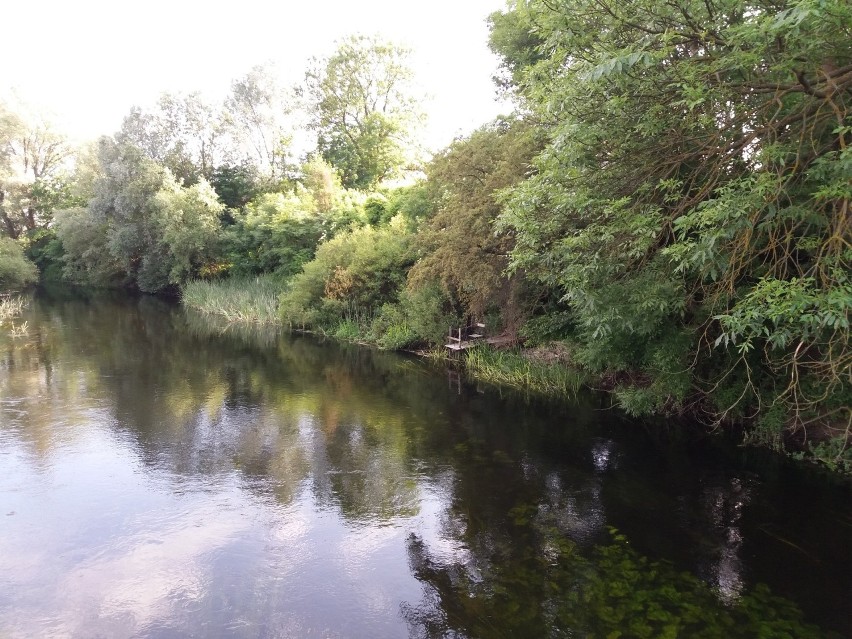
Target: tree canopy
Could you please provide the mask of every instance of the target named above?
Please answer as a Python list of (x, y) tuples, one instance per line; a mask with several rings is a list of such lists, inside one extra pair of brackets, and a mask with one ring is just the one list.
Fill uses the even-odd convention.
[(671, 2), (588, 0), (514, 2), (510, 11), (492, 16), (494, 49), (502, 54), (507, 73), (523, 106), (547, 134), (548, 144), (536, 161), (537, 172), (509, 195), (500, 225), (517, 238), (511, 265), (537, 275), (570, 307), (580, 328), (577, 355), (589, 368), (619, 373), (624, 404), (638, 411), (685, 406), (708, 396), (715, 420), (732, 415), (762, 418), (766, 438), (779, 438), (784, 430), (805, 433), (809, 424), (849, 431), (849, 380), (848, 317), (852, 296), (849, 279), (852, 154), (852, 6), (843, 0), (744, 3), (739, 0), (678, 0)]
[(420, 117), (411, 85), (412, 73), (406, 62), (408, 49), (363, 36), (353, 36), (342, 41), (335, 52), (327, 58), (315, 61), (305, 77), (313, 118), (311, 125), (317, 133), (318, 150), (326, 160), (338, 169), (344, 186), (348, 188), (370, 188), (391, 175), (405, 163), (416, 133), (415, 129)]

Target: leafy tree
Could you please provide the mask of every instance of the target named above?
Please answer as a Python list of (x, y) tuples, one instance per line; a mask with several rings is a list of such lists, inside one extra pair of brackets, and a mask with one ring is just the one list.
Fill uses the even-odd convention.
[(211, 186), (204, 180), (188, 188), (180, 186), (171, 176), (167, 176), (161, 189), (153, 198), (153, 212), (158, 233), (158, 242), (163, 248), (168, 266), (168, 284), (179, 284), (189, 279), (217, 272), (220, 267), (219, 233), (220, 229), (219, 219), (223, 208)]
[(519, 320), (518, 296), (523, 289), (523, 276), (518, 272), (512, 277), (505, 274), (509, 256), (514, 243), (510, 234), (495, 234), (494, 223), (501, 210), (498, 193), (520, 181), (528, 174), (531, 160), (537, 148), (536, 131), (523, 122), (501, 120), (477, 130), (467, 138), (458, 140), (432, 160), (427, 169), (429, 187), (433, 194), (437, 211), (423, 227), (416, 239), (422, 255), (411, 272), (410, 283), (413, 288), (432, 282), (438, 282), (458, 311), (481, 319), (488, 310), (498, 309), (503, 312), (505, 322), (515, 328)]
[(435, 208), (434, 199), (430, 193), (430, 186), (426, 180), (421, 180), (413, 184), (394, 189), (388, 193), (388, 202), (385, 208), (384, 217), (389, 220), (400, 214), (406, 221), (410, 230), (414, 231), (434, 214)]
[(340, 234), (319, 246), (313, 260), (305, 264), (302, 271), (293, 278), (287, 292), (282, 296), (281, 305), (283, 320), (289, 324), (329, 328), (344, 320), (365, 323), (385, 304), (397, 301), (405, 282), (405, 275), (413, 260), (410, 237), (399, 224), (378, 229), (368, 226)]
[(190, 187), (181, 186), (171, 173), (149, 158), (136, 146), (110, 138), (102, 138), (98, 148), (99, 173), (92, 181), (92, 197), (87, 208), (74, 208), (62, 213), (57, 220), (57, 234), (65, 250), (65, 273), (72, 280), (97, 285), (112, 285), (121, 280), (146, 292), (155, 292), (197, 276), (220, 270), (220, 217), (224, 208), (213, 189), (203, 178)]
[(8, 237), (17, 238), (24, 232), (47, 227), (52, 220), (53, 207), (62, 199), (65, 180), (62, 176), (62, 170), (72, 151), (65, 137), (54, 129), (52, 124), (42, 116), (21, 107), (14, 111), (4, 104), (0, 104), (0, 219), (3, 231)]
[(130, 281), (141, 282), (143, 290), (156, 290), (167, 284), (168, 267), (160, 246), (153, 205), (154, 198), (163, 186), (167, 171), (145, 155), (135, 146), (108, 138), (102, 138), (99, 145), (100, 175), (94, 184), (94, 196), (87, 207), (94, 225), (105, 225), (108, 251), (119, 262)]
[(210, 177), (210, 183), (216, 192), (221, 202), (229, 209), (241, 209), (260, 193), (260, 177), (256, 167), (248, 163), (236, 165), (226, 164), (215, 167)]
[(339, 177), (332, 166), (318, 155), (313, 155), (301, 166), (302, 182), (312, 195), (318, 213), (325, 215), (330, 214), (340, 203), (343, 188)]
[(295, 92), (280, 85), (273, 66), (255, 66), (244, 76), (232, 82), (231, 91), (225, 102), (225, 113), (234, 142), (242, 157), (256, 166), (262, 175), (273, 184), (289, 176), (293, 163), (290, 149), (294, 133), (301, 125), (299, 104)]
[(62, 253), (60, 257), (62, 264), (62, 277), (75, 284), (98, 287), (119, 286), (127, 282), (123, 264), (110, 252), (109, 241), (110, 228), (107, 219), (95, 219), (84, 206), (57, 211), (55, 225), (56, 235), (62, 245)]
[(850, 230), (849, 218), (852, 123), (852, 7), (844, 0), (771, 2), (730, 0), (677, 0), (662, 5), (651, 1), (571, 0), (556, 4), (542, 0), (527, 0), (494, 17), (494, 47), (501, 55), (525, 107), (541, 122), (549, 143), (536, 160), (536, 174), (514, 189), (500, 223), (517, 237), (511, 265), (562, 291), (580, 326), (577, 357), (595, 370), (615, 373), (622, 381), (622, 398), (639, 410), (683, 407), (687, 401), (704, 399), (716, 418), (776, 415), (766, 426), (773, 438), (790, 431), (804, 432), (815, 423), (848, 438), (850, 359), (848, 341)]
[(363, 36), (353, 36), (342, 41), (335, 53), (326, 59), (316, 60), (306, 75), (306, 81), (313, 119), (310, 126), (317, 132), (318, 148), (323, 158), (337, 169), (346, 188), (368, 189), (393, 174), (406, 162), (412, 146), (414, 129), (420, 118), (410, 84), (413, 74), (405, 62), (408, 51), (400, 47)]
[(228, 231), (228, 259), (231, 264), (231, 274), (239, 276), (274, 272), (291, 277), (300, 271), (303, 264), (312, 259), (323, 232), (322, 219), (315, 214), (309, 192), (301, 192), (288, 195), (280, 193), (266, 193), (259, 196), (241, 211), (235, 213), (235, 223)]
[(147, 112), (135, 106), (124, 120), (120, 132), (115, 136), (119, 142), (131, 144), (139, 148), (150, 158), (168, 169), (186, 184), (194, 184), (200, 176), (209, 179), (215, 167), (235, 159), (233, 145), (227, 134), (227, 123), (223, 116), (221, 108), (207, 103), (197, 92), (184, 95), (164, 93), (153, 110)]

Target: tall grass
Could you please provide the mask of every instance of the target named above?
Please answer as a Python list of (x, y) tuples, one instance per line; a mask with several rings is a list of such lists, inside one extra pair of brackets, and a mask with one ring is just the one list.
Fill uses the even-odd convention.
[(0, 323), (4, 323), (10, 321), (21, 314), (25, 306), (25, 300), (21, 297), (13, 296), (15, 297), (0, 297)]
[(219, 316), (231, 323), (270, 325), (281, 325), (281, 319), (278, 311), (279, 299), (283, 286), (278, 278), (269, 275), (252, 278), (233, 278), (215, 281), (192, 281), (181, 287), (182, 301), (185, 306), (207, 314)]
[(17, 326), (13, 321), (21, 315), (26, 305), (25, 299), (17, 296), (0, 297), (0, 325), (5, 333), (13, 337), (19, 337), (27, 334), (28, 327), (27, 321)]
[(467, 351), (466, 366), (469, 372), (478, 379), (494, 383), (507, 385), (523, 389), (547, 393), (576, 394), (583, 382), (583, 377), (581, 373), (561, 363), (550, 363), (531, 360), (516, 351), (496, 350), (486, 346), (478, 346)]

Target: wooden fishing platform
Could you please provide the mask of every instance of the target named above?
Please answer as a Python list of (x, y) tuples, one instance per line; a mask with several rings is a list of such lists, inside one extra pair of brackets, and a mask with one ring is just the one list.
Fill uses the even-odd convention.
[(465, 327), (453, 328), (449, 328), (448, 342), (445, 346), (451, 352), (461, 352), (471, 348), (485, 339), (485, 325), (481, 323), (477, 323)]

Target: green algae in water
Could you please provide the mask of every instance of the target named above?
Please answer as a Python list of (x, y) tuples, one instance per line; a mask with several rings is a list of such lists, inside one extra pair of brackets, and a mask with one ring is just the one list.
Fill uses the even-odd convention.
[(801, 611), (790, 601), (772, 594), (763, 583), (742, 594), (735, 603), (726, 606), (713, 588), (689, 572), (680, 571), (668, 562), (650, 560), (632, 549), (626, 537), (610, 529), (610, 542), (586, 552), (552, 528), (541, 531), (540, 543), (511, 549), (498, 547), (493, 562), (479, 558), (476, 565), (493, 567), (486, 577), (459, 565), (443, 565), (431, 558), (421, 539), (409, 538), (409, 554), (418, 577), (431, 586), (439, 604), (429, 610), (407, 609), (406, 614), (412, 623), (426, 629), (429, 636), (514, 637), (565, 637), (613, 639), (718, 639), (722, 638), (763, 639), (831, 639), (841, 637), (804, 622)]

